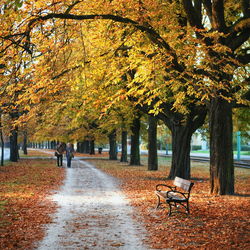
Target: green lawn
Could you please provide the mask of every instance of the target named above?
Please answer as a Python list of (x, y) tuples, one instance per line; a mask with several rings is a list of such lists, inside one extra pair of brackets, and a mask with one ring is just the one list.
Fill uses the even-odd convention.
[[(209, 150), (197, 150), (195, 151), (191, 151), (191, 153), (209, 153)], [(250, 155), (250, 151), (241, 151), (240, 154), (243, 155)], [(237, 155), (237, 151), (234, 151), (234, 154)]]

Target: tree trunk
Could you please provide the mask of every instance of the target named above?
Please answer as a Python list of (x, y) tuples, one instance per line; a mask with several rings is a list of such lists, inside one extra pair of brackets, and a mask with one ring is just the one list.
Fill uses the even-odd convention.
[(234, 171), (233, 160), (232, 137), (232, 109), (231, 104), (220, 98), (216, 98), (211, 101), (210, 106), (210, 145), (210, 183), (211, 193), (223, 195), (228, 194), (234, 194)]
[(84, 142), (79, 142), (79, 150), (78, 148), (79, 152), (80, 153), (84, 153)]
[(55, 140), (51, 142), (51, 147), (52, 149), (56, 149), (56, 146), (57, 144)]
[(28, 154), (27, 149), (27, 133), (26, 130), (23, 134), (24, 138), (23, 139), (23, 147), (22, 147), (24, 155), (27, 155)]
[(177, 176), (186, 179), (190, 179), (190, 155), (191, 139), (192, 135), (199, 127), (203, 125), (206, 117), (207, 112), (205, 107), (196, 108), (190, 111), (189, 115), (185, 116), (185, 117), (180, 114), (176, 114), (176, 117), (173, 119), (162, 119), (166, 125), (170, 130), (172, 135), (172, 162), (170, 172), (168, 178), (173, 179)]
[(1, 166), (5, 165), (4, 164), (4, 142), (3, 135), (2, 126), (0, 122), (0, 132), (1, 146)]
[(88, 154), (93, 155), (95, 154), (95, 141), (94, 140), (90, 140), (90, 153)]
[(190, 153), (191, 139), (193, 131), (192, 127), (191, 127), (186, 124), (186, 126), (173, 126), (171, 131), (172, 133), (172, 158), (171, 169), (168, 178), (173, 179), (177, 176), (181, 178), (188, 179), (190, 179)]
[(158, 170), (158, 166), (157, 147), (157, 121), (158, 119), (156, 117), (148, 115), (148, 126), (149, 124), (148, 133), (148, 170), (152, 171), (154, 170)]
[(127, 158), (127, 131), (122, 131), (122, 140), (121, 138), (122, 146), (121, 157), (120, 161), (122, 162), (126, 162), (128, 161)]
[(80, 152), (80, 142), (77, 142), (77, 146), (76, 150), (79, 154)]
[(116, 135), (116, 130), (114, 130), (109, 134), (108, 138), (109, 136), (109, 144), (110, 148), (109, 153), (109, 159), (112, 160), (117, 160), (117, 150)]
[(90, 154), (91, 149), (90, 146), (90, 141), (88, 140), (84, 140), (83, 142), (79, 142), (79, 152), (81, 153)]
[(11, 132), (10, 139), (10, 161), (15, 162), (17, 162), (19, 157), (18, 156), (18, 149), (17, 138), (18, 136), (17, 129), (13, 129)]
[(131, 133), (132, 131), (131, 140), (131, 144), (130, 161), (130, 165), (141, 165), (140, 160), (140, 140), (139, 142), (140, 134), (140, 117), (136, 117), (135, 119), (134, 117), (133, 123), (131, 127)]

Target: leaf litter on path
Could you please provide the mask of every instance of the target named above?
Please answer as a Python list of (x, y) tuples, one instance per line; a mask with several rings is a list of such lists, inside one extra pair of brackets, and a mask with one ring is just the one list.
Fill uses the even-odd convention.
[(128, 201), (122, 193), (118, 186), (117, 180), (99, 170), (89, 163), (82, 161), (74, 160), (72, 167), (67, 169), (65, 182), (60, 191), (52, 197), (59, 207), (54, 217), (53, 223), (48, 225), (46, 229), (46, 236), (37, 246), (38, 250), (57, 249), (125, 249), (129, 250), (133, 249), (140, 250), (151, 249), (143, 244), (143, 235), (146, 236), (146, 230), (139, 224), (132, 219), (133, 210)]

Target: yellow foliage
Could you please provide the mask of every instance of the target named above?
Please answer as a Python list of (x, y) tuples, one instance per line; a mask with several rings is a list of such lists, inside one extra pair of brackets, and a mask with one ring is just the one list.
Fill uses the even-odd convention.
[[(162, 113), (162, 105), (170, 105), (173, 111), (185, 114), (189, 113), (189, 105), (195, 103), (199, 105), (208, 102), (217, 95), (231, 102), (246, 103), (241, 97), (243, 92), (249, 91), (249, 87), (241, 83), (249, 76), (249, 70), (238, 62), (233, 50), (221, 42), (229, 36), (217, 30), (211, 30), (212, 25), (205, 11), (202, 15), (207, 23), (200, 29), (182, 23), (185, 19), (185, 13), (182, 3), (178, 1), (158, 1), (146, 0), (80, 1), (58, 0), (54, 1), (30, 0), (24, 2), (22, 8), (16, 8), (7, 1), (0, 4), (1, 10), (0, 19), (2, 26), (0, 33), (0, 64), (6, 67), (0, 69), (1, 78), (0, 83), (1, 103), (5, 112), (17, 109), (25, 114), (22, 121), (37, 122), (39, 136), (49, 135), (54, 138), (71, 136), (78, 139), (88, 133), (95, 134), (90, 124), (95, 122), (104, 131), (113, 126), (119, 126), (123, 117), (131, 116), (134, 105), (147, 105), (154, 114)], [(79, 20), (56, 18), (45, 19), (50, 13), (80, 15), (105, 14), (123, 18), (123, 23), (98, 17), (90, 20)], [(225, 17), (227, 26), (238, 19), (240, 5), (236, 0), (225, 1)], [(233, 94), (232, 89), (240, 85), (242, 92)], [(206, 39), (210, 41), (209, 47), (205, 42)], [(55, 126), (60, 128), (55, 133)], [(48, 128), (39, 131), (43, 127)], [(29, 32), (29, 36), (24, 36)]]

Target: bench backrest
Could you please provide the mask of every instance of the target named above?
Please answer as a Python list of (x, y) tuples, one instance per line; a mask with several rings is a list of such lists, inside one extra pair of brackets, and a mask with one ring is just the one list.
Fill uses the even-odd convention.
[(178, 187), (179, 187), (188, 192), (190, 192), (191, 189), (194, 183), (192, 183), (192, 182), (185, 179), (183, 179), (179, 177), (175, 177), (174, 182), (173, 184)]

